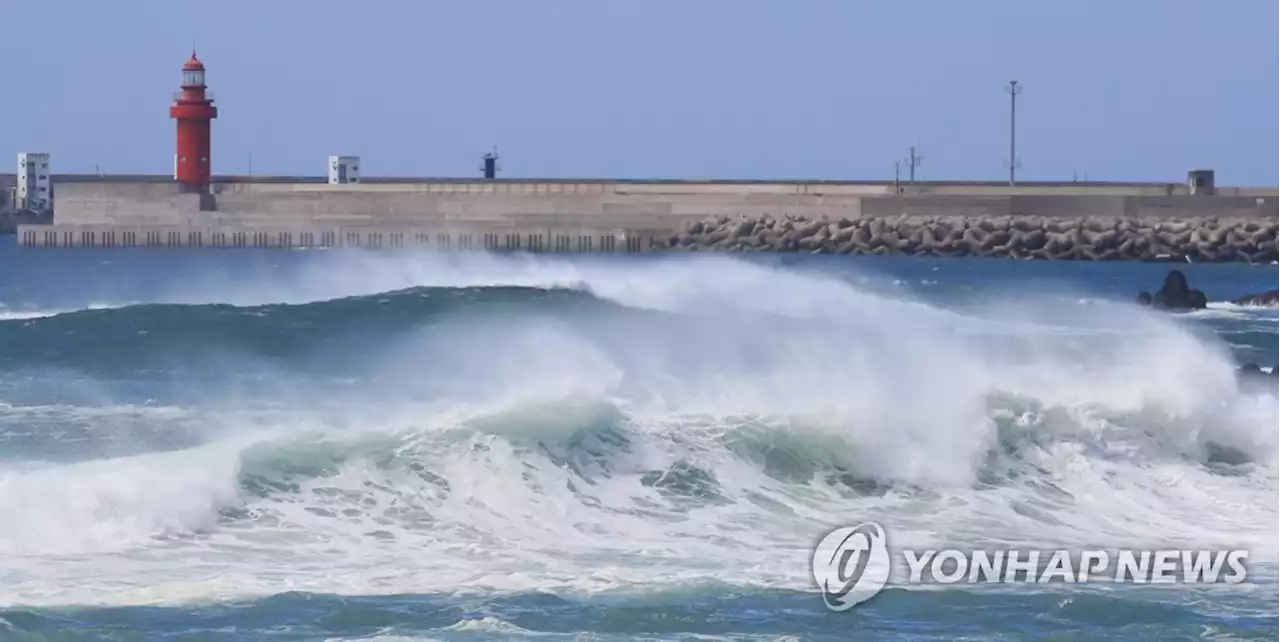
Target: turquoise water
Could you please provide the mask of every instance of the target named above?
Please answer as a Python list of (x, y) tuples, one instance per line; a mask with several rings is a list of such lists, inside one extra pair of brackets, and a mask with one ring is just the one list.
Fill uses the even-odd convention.
[[(1136, 291), (1156, 289), (1170, 265), (786, 256), (548, 257), (321, 251), (24, 251), (0, 245), (0, 640), (396, 640), (1274, 639), (1279, 631), (1277, 590), (1277, 406), (1272, 389), (1241, 387), (1232, 370), (1239, 363), (1277, 364), (1277, 312), (1222, 303), (1241, 294), (1277, 287), (1276, 266), (1178, 265), (1211, 300), (1211, 309), (1188, 314), (1157, 313), (1131, 304)], [(829, 529), (869, 520), (885, 524), (892, 546), (942, 548), (1247, 548), (1251, 577), (1239, 585), (1064, 585), (907, 586), (894, 577), (886, 591), (845, 613), (827, 611), (810, 575), (811, 548)]]

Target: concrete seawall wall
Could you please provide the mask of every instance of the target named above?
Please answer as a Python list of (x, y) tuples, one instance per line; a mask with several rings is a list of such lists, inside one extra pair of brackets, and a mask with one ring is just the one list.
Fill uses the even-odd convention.
[(128, 222), (135, 224), (174, 224), (200, 212), (200, 194), (182, 193), (177, 182), (160, 183), (74, 183), (55, 186), (55, 223), (90, 224), (109, 224)]
[(1101, 188), (1089, 194), (1039, 194), (1034, 187), (1025, 192), (1001, 193), (993, 187), (981, 194), (885, 194), (883, 185), (782, 183), (742, 183), (476, 182), (337, 185), (306, 183), (220, 183), (213, 186), (211, 199), (183, 193), (175, 183), (85, 182), (57, 186), (56, 223), (84, 225), (206, 225), (287, 226), (352, 223), (396, 226), (446, 223), (522, 223), (560, 220), (660, 227), (719, 215), (832, 217), (886, 216), (904, 214), (974, 216), (1036, 215), (1041, 216), (1277, 216), (1277, 196), (1153, 196), (1142, 193), (1123, 195), (1111, 194)]
[[(1205, 236), (1173, 243), (1134, 241), (1152, 251), (1120, 252), (1119, 258), (1144, 258), (1192, 251), (1211, 260), (1260, 260), (1269, 250), (1254, 239), (1278, 218), (1275, 190), (1222, 190), (1214, 196), (1175, 194), (1177, 185), (1054, 185), (928, 184), (910, 186), (911, 193), (899, 196), (890, 185), (876, 183), (679, 181), (471, 181), (372, 182), (355, 185), (255, 180), (243, 181), (217, 180), (207, 195), (185, 193), (172, 181), (85, 180), (57, 184), (54, 226), (20, 225), (19, 242), (23, 246), (94, 247), (140, 246), (289, 247), (343, 246), (556, 251), (648, 251), (652, 249), (771, 249), (785, 251), (843, 251), (960, 252), (953, 241), (947, 250), (931, 249), (931, 242), (834, 245), (825, 239), (806, 245), (768, 241), (723, 243), (719, 228), (753, 220), (753, 234), (781, 220), (816, 229), (834, 223), (838, 231), (869, 226), (901, 230), (899, 237), (908, 239), (919, 230), (919, 220), (951, 221), (943, 238), (956, 229), (974, 229), (969, 238), (1018, 219), (1079, 229), (1070, 242), (1030, 243), (1032, 255), (1047, 258), (1114, 258), (1103, 249), (1095, 252), (1078, 239), (1110, 229), (1142, 239), (1160, 220), (1204, 230)], [(964, 252), (988, 255), (991, 248), (966, 242)], [(712, 231), (707, 238), (689, 238), (693, 224)], [(1240, 252), (1223, 250), (1224, 238), (1239, 246)], [(1201, 247), (1212, 234), (1218, 244)], [(1018, 257), (1021, 245), (1005, 253)], [(1219, 228), (1239, 231), (1220, 234)]]

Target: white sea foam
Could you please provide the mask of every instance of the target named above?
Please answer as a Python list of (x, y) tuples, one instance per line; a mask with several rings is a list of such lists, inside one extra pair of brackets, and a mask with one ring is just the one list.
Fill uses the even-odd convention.
[[(1276, 559), (1278, 417), (1275, 402), (1240, 393), (1225, 350), (1152, 311), (1101, 302), (1084, 309), (1067, 298), (993, 300), (977, 317), (870, 292), (837, 279), (720, 258), (632, 265), (512, 257), (412, 259), (360, 256), (317, 267), (294, 283), (263, 286), (237, 302), (301, 301), (416, 286), (585, 284), (595, 294), (630, 307), (672, 312), (643, 318), (622, 309), (569, 320), (546, 312), (436, 323), (366, 358), (386, 381), (352, 402), (306, 404), (213, 413), (225, 424), (204, 446), (122, 458), (0, 471), (0, 603), (123, 603), (230, 598), (292, 590), (349, 593), (472, 591), (634, 592), (704, 584), (808, 588), (808, 552), (819, 533), (833, 524), (879, 518), (899, 544), (1140, 545), (1248, 546), (1262, 561)], [(1254, 462), (1225, 475), (1205, 465), (1209, 443), (1246, 453)], [(835, 465), (889, 490), (858, 494), (842, 483)], [(267, 431), (251, 415), (271, 411)]]
[(17, 321), (50, 317), (85, 310), (99, 310), (125, 307), (137, 302), (91, 302), (80, 306), (73, 306), (50, 308), (32, 308), (10, 309), (0, 302), (0, 321)]

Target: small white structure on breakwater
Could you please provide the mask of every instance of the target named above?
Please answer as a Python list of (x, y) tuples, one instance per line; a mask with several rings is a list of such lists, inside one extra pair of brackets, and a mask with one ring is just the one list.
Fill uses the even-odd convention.
[(17, 155), (17, 171), (13, 205), (15, 209), (25, 209), (39, 211), (50, 209), (52, 205), (53, 191), (52, 174), (50, 170), (50, 157), (49, 153), (22, 152)]
[(347, 184), (355, 184), (360, 182), (360, 158), (356, 156), (330, 156), (328, 167), (328, 183), (332, 185)]

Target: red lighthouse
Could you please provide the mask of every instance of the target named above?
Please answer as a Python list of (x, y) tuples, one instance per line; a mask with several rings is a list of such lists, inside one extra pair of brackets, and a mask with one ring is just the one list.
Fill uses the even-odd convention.
[(211, 120), (217, 117), (217, 108), (213, 106), (213, 95), (206, 93), (205, 67), (193, 51), (190, 59), (183, 65), (181, 91), (174, 94), (174, 102), (170, 109), (170, 116), (177, 120), (177, 137), (174, 176), (177, 181), (195, 189), (204, 189), (209, 185), (211, 176)]

